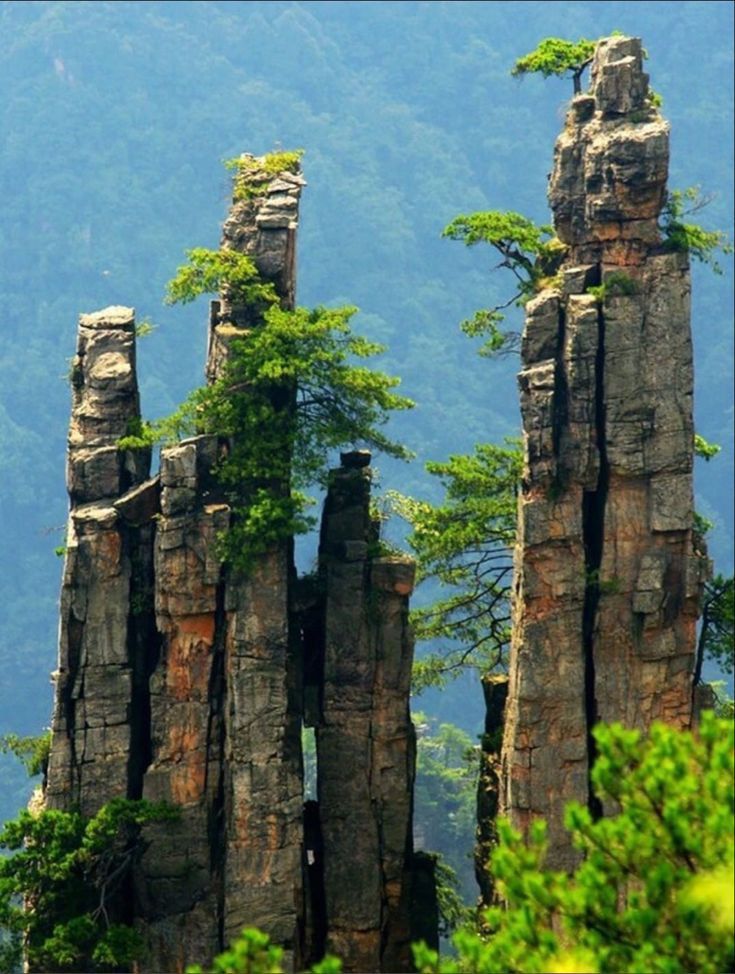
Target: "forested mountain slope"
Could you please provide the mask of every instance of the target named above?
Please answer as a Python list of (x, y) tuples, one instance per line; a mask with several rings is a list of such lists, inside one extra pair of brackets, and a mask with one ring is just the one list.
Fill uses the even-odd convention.
[[(306, 179), (299, 247), (299, 302), (306, 304), (349, 302), (363, 309), (358, 328), (391, 346), (384, 367), (404, 377), (403, 391), (419, 405), (392, 430), (418, 452), (420, 460), (442, 457), (518, 430), (514, 360), (480, 360), (456, 326), (461, 317), (503, 298), (503, 277), (489, 274), (493, 257), (440, 239), (441, 230), (457, 212), (506, 207), (546, 220), (545, 175), (571, 83), (509, 77), (512, 62), (549, 34), (596, 37), (616, 29), (644, 37), (672, 127), (672, 185), (698, 185), (719, 195), (699, 218), (710, 227), (726, 227), (732, 211), (732, 6), (718, 1), (647, 5), (631, 2), (396, 2), (131, 2), (1, 3), (0, 187), (4, 217), (0, 231), (0, 285), (5, 337), (0, 355), (0, 441), (3, 457), (0, 591), (5, 615), (0, 651), (0, 731), (36, 732), (49, 720), (51, 699), (47, 675), (54, 666), (59, 565), (52, 549), (62, 543), (67, 504), (62, 470), (70, 396), (66, 377), (78, 313), (117, 303), (133, 305), (158, 326), (139, 351), (144, 413), (160, 416), (201, 380), (206, 308), (163, 309), (162, 290), (189, 246), (213, 246), (229, 193), (221, 160), (240, 152), (303, 147)], [(698, 507), (717, 523), (711, 550), (723, 571), (732, 565), (732, 263), (725, 261), (725, 278), (695, 266), (693, 323), (697, 368), (696, 414), (699, 432), (723, 445), (723, 454), (698, 476)], [(411, 466), (383, 465), (386, 483), (413, 494), (430, 490), (418, 461)], [(0, 804), (0, 817), (8, 817), (24, 798), (24, 782), (8, 773)], [(458, 720), (472, 710), (450, 698), (442, 711)]]

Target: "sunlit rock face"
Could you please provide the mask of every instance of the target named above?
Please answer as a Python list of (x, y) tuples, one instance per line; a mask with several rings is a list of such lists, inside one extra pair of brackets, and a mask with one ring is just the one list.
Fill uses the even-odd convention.
[[(408, 623), (408, 600), (415, 579), (412, 561), (382, 554), (376, 525), (370, 517), (370, 453), (352, 450), (331, 477), (322, 523), (319, 566), (313, 578), (297, 579), (290, 539), (271, 546), (246, 576), (228, 570), (220, 560), (218, 538), (228, 528), (233, 513), (213, 470), (232, 444), (217, 435), (199, 435), (162, 449), (159, 474), (149, 477), (150, 450), (123, 449), (119, 441), (140, 427), (133, 309), (116, 307), (80, 317), (77, 354), (72, 364), (72, 414), (68, 442), (67, 481), (71, 505), (61, 601), (60, 646), (46, 806), (92, 814), (115, 796), (168, 802), (179, 808), (178, 820), (144, 826), (145, 848), (121, 899), (109, 905), (111, 916), (136, 925), (148, 949), (140, 971), (182, 972), (189, 963), (208, 964), (246, 925), (262, 928), (283, 948), (286, 967), (302, 971), (329, 949), (343, 956), (346, 971), (410, 971), (410, 943), (424, 912), (436, 918), (432, 860), (412, 853), (412, 818), (415, 745), (408, 703), (413, 644)], [(246, 156), (252, 191), (235, 199), (224, 224), (221, 246), (249, 255), (287, 310), (294, 307), (296, 229), (303, 178), (298, 170), (273, 173), (264, 161)], [(263, 307), (238, 304), (224, 291), (210, 309), (206, 373), (209, 383), (222, 378), (235, 340), (243, 341), (263, 323)], [(304, 801), (301, 727), (315, 729), (319, 801)]]
[(574, 97), (556, 146), (548, 193), (557, 233), (567, 249), (557, 281), (527, 304), (519, 379), (525, 454), (516, 549), (511, 660), (502, 757), (500, 810), (524, 830), (535, 817), (546, 817), (550, 831), (549, 866), (571, 869), (579, 858), (563, 827), (563, 808), (570, 799), (590, 804), (594, 813), (603, 812), (589, 790), (589, 771), (595, 755), (590, 730), (597, 720), (645, 728), (658, 719), (683, 728), (692, 724), (692, 678), (699, 591), (708, 566), (702, 543), (693, 532), (692, 485), (693, 441), (689, 269), (687, 255), (664, 250), (657, 223), (665, 199), (668, 162), (668, 127), (651, 100), (639, 39), (614, 36), (599, 42), (592, 66), (590, 92)]

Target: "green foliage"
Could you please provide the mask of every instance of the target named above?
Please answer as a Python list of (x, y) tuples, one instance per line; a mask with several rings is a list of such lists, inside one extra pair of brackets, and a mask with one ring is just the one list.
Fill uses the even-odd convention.
[(330, 450), (358, 442), (397, 458), (407, 459), (411, 453), (381, 432), (390, 412), (410, 408), (414, 403), (394, 391), (400, 380), (353, 362), (370, 358), (382, 352), (384, 347), (353, 334), (348, 323), (357, 309), (350, 307), (285, 310), (274, 304), (265, 311), (262, 323), (231, 343), (229, 360), (219, 380), (194, 392), (173, 416), (154, 427), (154, 434), (164, 438), (206, 432), (230, 438), (230, 448), (214, 470), (233, 510), (232, 528), (221, 538), (221, 555), (242, 572), (251, 569), (253, 560), (276, 542), (309, 530), (313, 522), (306, 512), (309, 501), (303, 489), (326, 480)]
[(587, 293), (593, 295), (599, 304), (603, 304), (612, 297), (621, 296), (627, 296), (636, 294), (638, 290), (638, 283), (623, 271), (616, 271), (609, 274), (601, 285), (587, 287)]
[(149, 318), (145, 317), (135, 325), (135, 333), (137, 340), (148, 336), (153, 333), (156, 327)]
[[(271, 943), (269, 936), (256, 928), (245, 928), (228, 949), (216, 957), (209, 968), (207, 974), (285, 974), (283, 963), (283, 949)], [(327, 955), (324, 959), (310, 968), (310, 974), (341, 974), (342, 964), (337, 958)], [(186, 974), (206, 974), (200, 965), (189, 965)]]
[(435, 854), (434, 874), (436, 886), (437, 906), (439, 917), (438, 932), (440, 937), (446, 938), (455, 930), (469, 922), (472, 914), (472, 908), (466, 905), (459, 890), (459, 877), (455, 869), (447, 863), (441, 854)]
[(703, 537), (714, 527), (714, 522), (708, 518), (696, 511), (693, 511), (693, 528), (695, 532)]
[(0, 736), (0, 754), (11, 753), (22, 762), (29, 776), (45, 775), (47, 769), (51, 743), (51, 731), (48, 730), (39, 735), (23, 737), (13, 733)]
[(234, 250), (211, 250), (204, 248), (195, 248), (185, 252), (189, 263), (179, 267), (174, 278), (167, 284), (166, 304), (187, 303), (206, 293), (224, 293), (233, 304), (251, 304), (262, 310), (278, 301), (273, 284), (263, 281), (251, 257)]
[(461, 241), (470, 247), (482, 242), (490, 244), (502, 257), (497, 267), (509, 269), (516, 279), (516, 290), (507, 301), (490, 309), (480, 310), (460, 325), (464, 333), (472, 337), (485, 337), (486, 341), (480, 349), (480, 355), (488, 356), (513, 349), (515, 335), (499, 330), (504, 318), (503, 310), (513, 304), (522, 305), (543, 287), (549, 286), (565, 252), (565, 247), (553, 234), (553, 228), (547, 224), (539, 226), (517, 212), (495, 210), (457, 216), (444, 230), (442, 236)]
[(721, 452), (721, 447), (719, 444), (711, 443), (699, 434), (694, 433), (694, 451), (695, 455), (703, 459), (707, 462), (717, 455)]
[[(269, 936), (256, 928), (245, 928), (238, 939), (225, 951), (214, 959), (210, 968), (211, 974), (283, 974), (282, 958), (284, 950), (270, 942)], [(199, 965), (192, 965), (187, 968), (187, 974), (203, 974), (203, 968)]]
[(442, 643), (440, 651), (416, 662), (414, 673), (414, 685), (417, 692), (429, 685), (441, 685), (449, 675), (456, 675), (464, 666), (475, 665), (486, 671), (500, 663), (509, 637), (508, 596), (512, 566), (510, 550), (514, 541), (516, 518), (516, 491), (520, 476), (522, 459), (519, 447), (511, 443), (504, 447), (488, 444), (477, 445), (474, 454), (450, 457), (448, 461), (427, 463), (427, 471), (440, 479), (445, 491), (444, 503), (436, 505), (392, 493), (394, 509), (411, 524), (412, 532), (408, 540), (417, 560), (420, 580), (435, 580), (448, 595), (443, 595), (433, 605), (415, 610), (412, 619), (417, 637), (422, 640), (439, 639)]
[(283, 172), (298, 173), (300, 168), (300, 161), (304, 153), (303, 149), (289, 151), (280, 151), (257, 157), (247, 154), (223, 161), (225, 168), (234, 172), (234, 198), (239, 201), (264, 194), (273, 176)]
[(125, 924), (118, 895), (142, 849), (140, 827), (148, 822), (176, 819), (178, 811), (164, 804), (118, 798), (108, 803), (92, 818), (85, 820), (79, 813), (47, 809), (35, 814), (23, 810), (17, 819), (5, 823), (0, 833), (0, 846), (12, 854), (0, 859), (0, 934), (4, 934), (7, 967), (18, 962), (23, 944), (31, 968), (59, 971), (92, 971), (133, 964), (141, 955), (142, 942), (134, 930)]
[(735, 583), (732, 576), (728, 577), (718, 574), (705, 584), (701, 608), (701, 625), (698, 643), (698, 660), (713, 660), (725, 672), (732, 675), (734, 667), (735, 637)]
[(655, 723), (647, 739), (618, 725), (595, 728), (598, 756), (591, 778), (598, 797), (618, 813), (593, 822), (588, 808), (573, 803), (567, 808), (565, 823), (584, 858), (573, 875), (543, 870), (547, 829), (542, 821), (531, 826), (528, 846), (506, 822), (498, 823), (501, 842), (493, 857), (492, 871), (508, 906), (485, 914), (487, 936), (467, 930), (454, 936), (458, 959), (442, 960), (423, 945), (415, 951), (416, 967), (424, 974), (495, 974), (499, 972), (646, 972), (650, 974), (715, 974), (733, 967), (733, 724), (705, 713), (698, 735)]
[(467, 912), (463, 901), (471, 902), (476, 896), (473, 861), (470, 855), (476, 824), (476, 796), (479, 765), (477, 747), (467, 733), (449, 722), (442, 722), (437, 728), (434, 721), (422, 712), (414, 712), (413, 720), (417, 730), (417, 750), (415, 796), (415, 822), (422, 839), (422, 847), (435, 852), (441, 849), (436, 868), (442, 936), (448, 935), (449, 931), (467, 920)]
[(722, 274), (722, 269), (715, 256), (718, 251), (727, 255), (733, 253), (733, 247), (724, 231), (709, 231), (697, 224), (683, 222), (682, 217), (700, 210), (711, 201), (711, 197), (703, 197), (700, 187), (694, 186), (683, 190), (673, 190), (669, 192), (661, 217), (660, 229), (664, 236), (664, 246), (666, 250), (685, 252), (705, 264), (709, 265), (716, 274)]
[(579, 94), (581, 74), (592, 60), (596, 45), (595, 41), (584, 38), (574, 42), (559, 38), (550, 37), (542, 40), (534, 50), (516, 60), (510, 74), (516, 76), (531, 73), (539, 73), (546, 77), (571, 75), (574, 85), (574, 92)]
[(164, 438), (159, 424), (153, 424), (137, 417), (127, 423), (128, 429), (127, 434), (117, 440), (116, 445), (120, 450), (139, 450), (150, 449)]
[[(169, 440), (187, 434), (207, 432), (229, 438), (229, 449), (216, 468), (217, 478), (226, 491), (233, 515), (230, 529), (220, 539), (220, 554), (233, 567), (247, 573), (256, 558), (277, 542), (310, 530), (314, 521), (305, 513), (310, 502), (303, 489), (327, 478), (329, 451), (359, 442), (393, 456), (408, 459), (409, 451), (380, 432), (391, 411), (413, 407), (410, 400), (393, 392), (400, 380), (352, 362), (382, 354), (384, 347), (353, 334), (348, 323), (357, 310), (353, 307), (286, 310), (280, 307), (273, 285), (263, 281), (253, 261), (236, 251), (189, 250), (189, 262), (168, 285), (168, 302), (190, 301), (200, 294), (219, 291), (235, 304), (246, 304), (262, 320), (242, 338), (232, 339), (227, 365), (217, 381), (194, 392), (172, 416), (157, 424), (143, 426), (119, 445), (143, 446), (156, 439)], [(269, 173), (298, 168), (299, 152), (274, 154), (261, 160), (246, 156), (236, 161), (238, 180), (253, 172)]]

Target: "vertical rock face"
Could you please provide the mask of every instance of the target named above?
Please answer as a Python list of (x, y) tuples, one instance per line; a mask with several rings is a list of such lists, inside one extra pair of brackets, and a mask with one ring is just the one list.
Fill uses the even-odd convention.
[[(225, 941), (237, 936), (245, 923), (266, 929), (287, 951), (287, 961), (301, 963), (304, 919), (302, 865), (303, 828), (302, 817), (303, 796), (301, 750), (300, 652), (290, 618), (291, 590), (295, 574), (290, 543), (281, 542), (260, 558), (246, 578), (229, 577), (225, 589), (226, 630), (225, 647), (225, 679), (226, 683), (224, 800), (226, 809), (224, 838), (225, 886), (223, 933)], [(300, 173), (267, 174), (252, 157), (244, 157), (250, 163), (249, 182), (252, 194), (234, 202), (223, 228), (222, 248), (240, 251), (253, 259), (262, 277), (273, 282), (283, 308), (293, 308), (295, 287), (295, 241), (299, 199), (304, 180)], [(232, 339), (247, 340), (248, 330), (263, 325), (258, 309), (234, 304), (225, 293), (217, 311), (213, 308), (207, 367), (209, 381), (220, 378)]]
[[(524, 431), (525, 463), (515, 558), (514, 623), (503, 755), (501, 810), (523, 829), (531, 817), (544, 816), (550, 823), (550, 867), (571, 868), (577, 859), (562, 827), (563, 806), (571, 798), (596, 808), (587, 780), (595, 749), (589, 732), (596, 721), (616, 721), (644, 729), (656, 718), (684, 728), (692, 721), (692, 677), (699, 589), (706, 564), (692, 531), (692, 352), (689, 319), (689, 268), (686, 254), (665, 251), (657, 223), (665, 197), (668, 162), (668, 128), (651, 101), (639, 39), (618, 37), (600, 41), (593, 61), (591, 92), (574, 98), (556, 148), (549, 197), (558, 236), (567, 247), (558, 286), (542, 292), (527, 305), (519, 380)], [(603, 284), (602, 298), (587, 289)]]
[[(215, 435), (198, 435), (161, 451), (160, 474), (148, 479), (149, 451), (120, 450), (119, 441), (140, 423), (135, 373), (134, 318), (130, 308), (110, 308), (80, 319), (78, 352), (72, 372), (73, 398), (67, 473), (71, 510), (61, 603), (60, 652), (46, 803), (92, 814), (114, 796), (164, 801), (179, 807), (178, 820), (144, 826), (145, 847), (117, 913), (140, 930), (148, 951), (140, 970), (182, 972), (189, 963), (205, 964), (246, 926), (259, 926), (285, 949), (285, 963), (296, 971), (322, 956), (327, 947), (344, 955), (346, 971), (410, 970), (411, 901), (431, 887), (431, 870), (413, 858), (411, 821), (415, 752), (408, 702), (413, 647), (406, 617), (415, 568), (407, 559), (381, 556), (369, 514), (370, 454), (347, 454), (333, 477), (325, 508), (318, 580), (310, 586), (296, 577), (290, 540), (276, 544), (243, 576), (221, 563), (217, 540), (236, 516), (216, 478), (216, 462), (232, 443)], [(294, 307), (296, 224), (303, 177), (296, 171), (272, 172), (265, 161), (246, 156), (249, 192), (237, 193), (223, 230), (222, 247), (249, 255), (286, 309)], [(226, 291), (211, 306), (206, 372), (209, 383), (224, 378), (233, 343), (263, 326), (262, 307), (237, 304)], [(317, 728), (319, 802), (303, 802), (302, 724)]]
[(322, 524), (320, 557), (325, 594), (325, 609), (322, 710), (317, 729), (317, 779), (323, 856), (328, 950), (343, 958), (346, 971), (407, 970), (409, 962), (412, 835), (411, 830), (411, 802), (415, 761), (415, 741), (408, 706), (413, 647), (407, 628), (408, 597), (414, 584), (414, 563), (401, 558), (377, 556), (378, 538), (369, 513), (370, 483), (369, 454), (343, 454), (343, 467), (333, 472)]
[(130, 598), (137, 592), (132, 578), (140, 544), (139, 529), (127, 525), (114, 503), (146, 478), (150, 456), (118, 449), (117, 443), (140, 418), (135, 365), (134, 311), (125, 307), (112, 307), (80, 318), (77, 351), (71, 367), (72, 411), (68, 445), (67, 482), (71, 503), (66, 540), (66, 555), (61, 596), (60, 647), (52, 728), (53, 740), (46, 796), (48, 807), (78, 806), (85, 814), (93, 814), (112, 796), (140, 791), (139, 770), (132, 748), (136, 738), (136, 689), (140, 667), (138, 634), (145, 625), (144, 613), (133, 615)]

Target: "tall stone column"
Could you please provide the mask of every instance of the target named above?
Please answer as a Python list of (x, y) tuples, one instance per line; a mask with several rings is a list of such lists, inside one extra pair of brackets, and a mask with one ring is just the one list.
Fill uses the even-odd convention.
[(117, 796), (139, 797), (141, 771), (134, 751), (146, 745), (137, 736), (140, 670), (138, 633), (145, 624), (145, 611), (135, 616), (130, 607), (131, 595), (143, 595), (146, 556), (139, 553), (140, 539), (117, 510), (117, 502), (146, 478), (151, 454), (118, 449), (117, 443), (140, 420), (135, 361), (134, 310), (120, 306), (80, 316), (76, 354), (71, 368), (72, 408), (67, 457), (67, 483), (71, 507), (68, 523), (61, 599), (59, 656), (52, 727), (53, 736), (45, 801), (49, 808), (78, 808), (86, 815), (94, 814), (106, 801)]
[[(181, 970), (194, 960), (207, 962), (246, 926), (258, 926), (286, 949), (286, 964), (299, 966), (303, 939), (302, 818), (299, 675), (300, 662), (291, 631), (290, 597), (293, 569), (290, 541), (275, 545), (244, 575), (223, 567), (217, 555), (217, 536), (228, 529), (234, 513), (212, 470), (229, 441), (215, 435), (195, 437), (161, 452), (161, 506), (155, 550), (157, 623), (163, 643), (151, 681), (153, 759), (145, 778), (145, 797), (168, 800), (182, 809), (179, 822), (146, 827), (147, 846), (138, 883), (142, 928), (149, 945), (148, 970)], [(283, 307), (293, 307), (295, 283), (295, 237), (302, 178), (298, 172), (269, 173), (262, 160), (247, 155), (248, 192), (237, 192), (223, 227), (222, 246), (251, 256), (262, 276), (273, 283)], [(209, 384), (224, 378), (234, 340), (243, 341), (263, 323), (261, 307), (236, 303), (226, 289), (211, 306), (206, 369)]]
[(224, 771), (223, 750), (224, 716), (223, 711), (225, 634), (222, 568), (216, 553), (216, 535), (228, 527), (229, 508), (218, 500), (211, 469), (217, 458), (217, 438), (201, 436), (161, 450), (160, 511), (156, 519), (155, 552), (155, 608), (159, 645), (152, 663), (149, 683), (151, 756), (144, 778), (143, 798), (175, 805), (179, 813), (176, 821), (150, 824), (144, 829), (146, 848), (136, 873), (136, 917), (147, 946), (146, 971), (182, 971), (193, 958), (212, 957), (222, 948), (220, 919), (223, 891)]
[(596, 721), (616, 721), (645, 730), (656, 718), (684, 728), (692, 722), (692, 676), (699, 589), (708, 563), (692, 528), (692, 354), (689, 315), (689, 272), (686, 254), (667, 251), (657, 226), (665, 198), (668, 163), (668, 126), (652, 102), (639, 39), (616, 37), (600, 41), (595, 54), (590, 92), (574, 98), (556, 146), (549, 196), (557, 235), (567, 248), (558, 285), (541, 293), (527, 305), (520, 377), (525, 457), (516, 549), (510, 680), (502, 758), (504, 778), (500, 809), (523, 829), (534, 816), (546, 816), (550, 826), (549, 866), (570, 869), (578, 859), (562, 826), (564, 804), (572, 798), (601, 811), (589, 789), (589, 769), (595, 757), (591, 730)]
[(317, 729), (317, 780), (324, 869), (327, 939), (327, 949), (343, 959), (346, 972), (408, 970), (412, 846), (411, 829), (412, 796), (415, 762), (415, 741), (408, 705), (413, 646), (407, 624), (408, 597), (414, 585), (414, 563), (404, 558), (379, 556), (377, 530), (371, 522), (369, 453), (343, 453), (343, 467), (332, 472), (323, 518), (320, 548), (321, 579), (325, 594), (324, 658), (322, 710)]
[[(284, 949), (286, 969), (300, 970), (330, 947), (345, 955), (347, 970), (410, 970), (411, 903), (432, 898), (431, 866), (413, 857), (411, 823), (415, 751), (408, 701), (413, 647), (407, 617), (415, 566), (405, 558), (380, 555), (369, 517), (369, 455), (349, 453), (330, 490), (325, 512), (319, 584), (306, 600), (296, 581), (292, 538), (274, 543), (244, 574), (221, 562), (218, 539), (247, 507), (251, 483), (238, 484), (235, 501), (217, 476), (217, 463), (238, 441), (215, 433), (195, 436), (161, 450), (160, 474), (148, 480), (150, 450), (120, 450), (119, 440), (140, 426), (132, 310), (110, 307), (81, 319), (74, 369), (68, 469), (71, 512), (61, 605), (60, 655), (46, 805), (92, 814), (113, 797), (164, 801), (178, 808), (177, 820), (144, 825), (138, 857), (112, 907), (115, 919), (136, 926), (147, 948), (139, 970), (182, 973), (191, 962), (205, 965), (247, 926), (259, 927)], [(223, 232), (222, 247), (249, 255), (286, 310), (294, 305), (296, 229), (302, 178), (296, 168), (273, 173), (273, 159), (247, 158)], [(239, 303), (227, 288), (211, 306), (206, 373), (209, 383), (226, 381), (234, 341), (244, 342), (266, 321), (260, 303)], [(320, 803), (304, 803), (301, 724), (318, 725)], [(289, 391), (273, 387), (274, 408), (292, 409)], [(254, 484), (283, 493), (290, 485), (270, 478)]]

